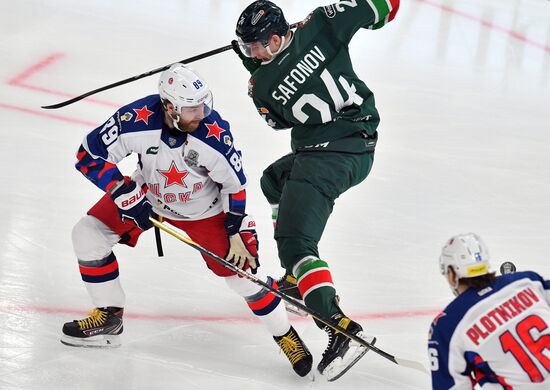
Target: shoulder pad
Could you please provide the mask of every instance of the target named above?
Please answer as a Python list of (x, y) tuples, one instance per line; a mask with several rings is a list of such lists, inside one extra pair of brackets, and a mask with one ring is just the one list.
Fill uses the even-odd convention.
[(215, 111), (213, 111), (208, 117), (204, 118), (197, 130), (191, 134), (196, 138), (199, 139), (221, 153), (225, 155), (233, 148), (233, 138), (230, 130), (230, 126), (228, 122), (222, 119), (220, 115)]
[(142, 131), (155, 130), (162, 128), (164, 113), (160, 99), (160, 97), (157, 93), (156, 95), (151, 95), (133, 102), (119, 109), (115, 114), (115, 118), (120, 125), (120, 134)]

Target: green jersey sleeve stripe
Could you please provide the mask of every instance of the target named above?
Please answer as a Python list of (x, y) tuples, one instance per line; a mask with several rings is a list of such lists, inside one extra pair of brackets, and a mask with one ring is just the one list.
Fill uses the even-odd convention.
[(374, 24), (376, 24), (382, 20), (384, 20), (391, 10), (392, 6), (389, 0), (366, 0), (372, 9), (375, 15), (375, 19)]

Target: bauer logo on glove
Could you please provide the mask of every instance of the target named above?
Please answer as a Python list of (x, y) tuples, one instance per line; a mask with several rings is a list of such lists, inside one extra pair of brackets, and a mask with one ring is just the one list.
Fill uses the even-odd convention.
[(152, 210), (152, 206), (145, 196), (147, 190), (147, 186), (138, 186), (135, 182), (131, 181), (126, 182), (122, 180), (114, 185), (110, 192), (111, 197), (118, 208), (119, 214), (122, 221), (126, 221), (128, 219), (133, 220), (136, 225), (143, 230), (146, 230), (152, 227), (152, 223), (149, 220), (149, 216)]
[(143, 188), (139, 188), (139, 192), (132, 194), (132, 196), (127, 199), (123, 199), (119, 207), (119, 208), (127, 210), (129, 208), (133, 207), (133, 204), (138, 201), (145, 195), (145, 191)]

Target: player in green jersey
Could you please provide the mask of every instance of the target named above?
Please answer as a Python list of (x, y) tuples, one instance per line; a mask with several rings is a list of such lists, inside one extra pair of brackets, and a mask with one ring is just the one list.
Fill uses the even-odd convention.
[[(375, 29), (382, 27), (394, 18), (399, 6), (399, 0), (342, 0), (334, 4), (317, 8), (293, 30), (288, 24), (281, 9), (271, 1), (259, 0), (249, 5), (238, 19), (236, 31), (238, 40), (233, 42), (233, 47), (250, 73), (249, 94), (260, 114), (273, 129), (291, 129), (291, 142), (292, 152), (276, 161), (265, 170), (261, 179), (261, 186), (265, 196), (273, 208), (276, 220), (275, 237), (281, 262), (286, 271), (297, 279), (297, 285), (306, 305), (356, 335), (364, 337), (361, 326), (346, 316), (338, 306), (335, 289), (327, 261), (319, 257), (318, 244), (336, 199), (349, 188), (362, 182), (370, 172), (373, 162), (379, 118), (372, 93), (353, 70), (348, 45), (354, 34), (361, 28)], [(363, 356), (367, 349), (318, 322), (329, 334), (329, 343), (318, 366), (318, 371), (330, 380), (336, 380)]]

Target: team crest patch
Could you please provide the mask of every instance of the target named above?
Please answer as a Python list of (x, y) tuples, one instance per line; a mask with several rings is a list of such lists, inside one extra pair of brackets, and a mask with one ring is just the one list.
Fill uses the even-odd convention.
[(324, 6), (324, 11), (328, 18), (334, 18), (334, 17), (336, 14), (336, 10), (335, 5), (326, 5), (328, 6)]
[(225, 135), (223, 138), (224, 140), (224, 144), (228, 145), (229, 146), (233, 145), (232, 144), (231, 137), (229, 135)]
[(254, 82), (252, 78), (250, 78), (248, 84), (248, 95), (251, 97), (253, 97), (254, 91)]
[(262, 9), (252, 18), (251, 23), (253, 26), (257, 24), (257, 23), (265, 13), (266, 12)]
[(198, 164), (198, 159), (199, 155), (196, 151), (191, 149), (185, 157), (184, 155), (184, 160), (187, 165), (191, 167), (192, 166), (197, 166)]
[(120, 118), (121, 121), (131, 121), (131, 120), (133, 116), (133, 114), (129, 112), (127, 112), (123, 114)]

